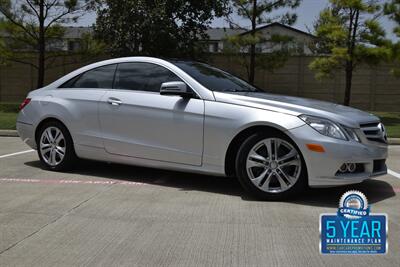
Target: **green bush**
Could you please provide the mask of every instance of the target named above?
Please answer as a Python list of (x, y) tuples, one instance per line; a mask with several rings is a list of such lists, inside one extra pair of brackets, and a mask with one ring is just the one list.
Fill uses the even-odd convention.
[(4, 103), (0, 103), (0, 112), (9, 113), (18, 113), (19, 109), (19, 103), (12, 103), (2, 102)]

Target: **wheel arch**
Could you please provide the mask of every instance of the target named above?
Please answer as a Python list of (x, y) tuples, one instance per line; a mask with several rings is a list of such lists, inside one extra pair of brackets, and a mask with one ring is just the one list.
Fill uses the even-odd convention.
[[(245, 139), (254, 134), (258, 132), (267, 131), (271, 133), (276, 133), (284, 135), (292, 141), (300, 153), (302, 154), (301, 150), (293, 139), (280, 128), (269, 125), (254, 125), (244, 129), (238, 133), (236, 135), (229, 144), (227, 151), (225, 155), (225, 172), (226, 176), (231, 177), (235, 175), (235, 166), (236, 156), (239, 150), (241, 144)], [(304, 160), (304, 156), (302, 155), (302, 156)]]
[(59, 119), (55, 117), (47, 117), (43, 119), (38, 123), (38, 124), (35, 129), (35, 135), (34, 135), (36, 143), (38, 142), (39, 134), (39, 132), (43, 126), (45, 124), (52, 121), (55, 121), (62, 124), (68, 131), (70, 135), (72, 135), (71, 134), (68, 128), (64, 122)]
[[(70, 131), (66, 125), (63, 121), (57, 118), (53, 117), (46, 117), (41, 120), (37, 125), (34, 133), (37, 144), (37, 148), (39, 157), (42, 163), (44, 164), (45, 168), (54, 171), (63, 171), (70, 170), (75, 162), (77, 158), (74, 146), (74, 142), (70, 133)], [(40, 132), (46, 125), (51, 126), (53, 125), (47, 123), (53, 123), (62, 133), (65, 141), (63, 146), (64, 148), (64, 155), (59, 162), (55, 162), (55, 164), (52, 164), (46, 161), (45, 157), (40, 148), (40, 137), (41, 139)], [(60, 143), (55, 143), (58, 145)]]

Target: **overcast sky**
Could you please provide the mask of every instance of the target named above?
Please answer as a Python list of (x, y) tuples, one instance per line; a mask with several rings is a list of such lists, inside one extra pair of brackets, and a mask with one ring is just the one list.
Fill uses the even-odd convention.
[[(297, 22), (292, 26), (296, 28), (304, 31), (308, 31), (307, 26), (311, 28), (313, 21), (317, 18), (319, 13), (323, 8), (327, 6), (329, 0), (303, 0), (300, 6), (297, 8), (296, 13), (298, 14), (298, 18)], [(82, 18), (79, 22), (79, 26), (87, 26), (92, 25), (95, 21), (96, 17), (95, 13), (91, 13)], [(390, 21), (385, 18), (380, 19), (389, 37), (394, 38), (392, 31), (394, 24)], [(213, 27), (229, 27), (225, 20), (220, 18), (221, 19), (215, 19), (211, 25)], [(245, 27), (249, 26), (249, 22), (240, 18), (236, 16), (234, 18), (240, 25)], [(274, 15), (278, 15), (279, 11), (278, 13)]]

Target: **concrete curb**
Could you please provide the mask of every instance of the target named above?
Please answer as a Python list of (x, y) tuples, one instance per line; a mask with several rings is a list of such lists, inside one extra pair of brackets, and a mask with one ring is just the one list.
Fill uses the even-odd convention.
[(0, 137), (18, 137), (18, 134), (16, 130), (0, 130)]
[(400, 145), (400, 138), (388, 138), (388, 143), (391, 145)]
[[(0, 137), (18, 137), (18, 134), (16, 130), (0, 130)], [(400, 138), (388, 138), (388, 141), (389, 145), (400, 145)]]

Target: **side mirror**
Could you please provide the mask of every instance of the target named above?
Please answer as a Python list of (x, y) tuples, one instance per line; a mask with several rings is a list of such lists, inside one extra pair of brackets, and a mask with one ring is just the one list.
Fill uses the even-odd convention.
[(189, 91), (187, 86), (184, 82), (178, 81), (174, 81), (172, 82), (166, 82), (161, 84), (160, 93), (162, 95), (176, 95), (184, 97), (191, 97), (194, 95), (193, 94), (190, 90)]

